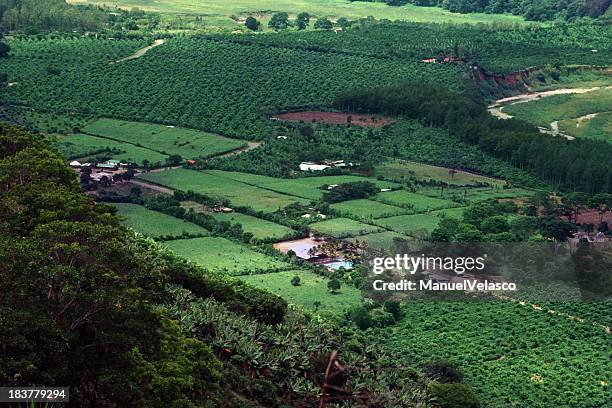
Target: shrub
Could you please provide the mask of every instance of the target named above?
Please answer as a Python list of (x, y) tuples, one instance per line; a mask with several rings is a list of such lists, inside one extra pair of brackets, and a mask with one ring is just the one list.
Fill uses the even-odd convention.
[(452, 363), (448, 361), (444, 360), (439, 360), (433, 361), (424, 366), (426, 376), (441, 383), (457, 383), (462, 381), (463, 375), (457, 367)]
[(437, 403), (436, 405), (442, 408), (478, 408), (480, 405), (474, 392), (468, 384), (454, 383), (445, 384), (436, 382), (432, 382), (428, 387), (428, 392), (436, 399)]

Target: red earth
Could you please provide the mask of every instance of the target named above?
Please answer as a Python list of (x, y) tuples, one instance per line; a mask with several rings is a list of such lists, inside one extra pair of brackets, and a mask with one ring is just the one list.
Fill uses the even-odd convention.
[(312, 122), (316, 121), (328, 124), (348, 124), (348, 117), (351, 116), (351, 124), (366, 127), (381, 127), (393, 122), (393, 120), (385, 117), (374, 116), (362, 114), (354, 114), (334, 112), (310, 111), (304, 111), (300, 112), (291, 112), (275, 115), (270, 118), (274, 120), (280, 120), (292, 122)]
[[(586, 224), (591, 224), (597, 227), (601, 221), (607, 222), (610, 225), (612, 225), (612, 211), (608, 211), (602, 214), (601, 214), (596, 210), (586, 210), (578, 214), (576, 222), (583, 225)], [(563, 219), (567, 219), (567, 217), (562, 217)]]

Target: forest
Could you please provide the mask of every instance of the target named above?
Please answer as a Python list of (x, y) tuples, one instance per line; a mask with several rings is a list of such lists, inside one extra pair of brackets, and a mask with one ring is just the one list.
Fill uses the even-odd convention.
[[(460, 0), (370, 0), (384, 2), (390, 6), (399, 6), (409, 3), (419, 6), (439, 6), (452, 12), (463, 13), (510, 13), (523, 16), (528, 20), (537, 21), (543, 21), (559, 19), (571, 20), (582, 17), (589, 17), (596, 18), (605, 15), (610, 5), (610, 0), (576, 0), (570, 1), (548, 0), (515, 1), (489, 0), (482, 1)], [(354, 1), (369, 1), (367, 0), (350, 0)]]

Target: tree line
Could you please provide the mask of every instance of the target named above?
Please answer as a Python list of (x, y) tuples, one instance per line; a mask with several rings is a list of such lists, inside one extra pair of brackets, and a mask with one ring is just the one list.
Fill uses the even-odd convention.
[(527, 20), (538, 21), (553, 20), (559, 18), (571, 20), (581, 17), (597, 18), (605, 15), (610, 5), (610, 0), (531, 0), (527, 1), (517, 0), (401, 0), (350, 0), (356, 1), (383, 2), (391, 6), (401, 6), (407, 4), (413, 4), (419, 6), (437, 6), (456, 13), (493, 13), (498, 14), (509, 13), (522, 16)]
[(339, 96), (334, 103), (334, 107), (361, 113), (378, 113), (403, 116), (419, 120), (428, 126), (444, 128), (452, 135), (467, 143), (478, 146), (481, 150), (505, 161), (542, 179), (557, 188), (580, 191), (591, 194), (612, 192), (612, 167), (609, 162), (612, 152), (612, 145), (602, 141), (579, 139), (569, 141), (565, 139), (542, 134), (533, 126), (517, 119), (501, 120), (493, 117), (487, 112), (486, 105), (476, 89), (470, 89), (463, 94), (454, 93), (440, 86), (415, 82), (367, 90), (352, 91)]

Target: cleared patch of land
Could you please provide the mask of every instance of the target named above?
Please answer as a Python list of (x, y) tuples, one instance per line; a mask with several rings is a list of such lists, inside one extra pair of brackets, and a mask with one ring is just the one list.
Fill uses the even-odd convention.
[(102, 138), (86, 134), (73, 134), (71, 135), (58, 137), (54, 145), (59, 151), (69, 158), (91, 158), (97, 156), (105, 156), (123, 162), (134, 163), (141, 165), (146, 160), (149, 164), (154, 166), (163, 164), (168, 157), (167, 155), (128, 143)]
[(475, 174), (460, 170), (455, 170), (443, 167), (434, 166), (415, 162), (399, 160), (392, 160), (375, 167), (375, 175), (381, 175), (389, 179), (395, 179), (399, 180), (413, 177), (419, 180), (432, 181), (440, 181), (452, 185), (474, 185), (486, 183), (492, 185), (504, 185), (505, 181)]
[(83, 132), (131, 144), (158, 152), (165, 155), (179, 155), (184, 159), (204, 157), (204, 158), (245, 147), (245, 142), (193, 129), (181, 128), (147, 123), (123, 121), (112, 119), (100, 119), (89, 124), (82, 129)]
[(395, 191), (378, 193), (374, 198), (374, 199), (387, 204), (405, 208), (411, 210), (408, 212), (417, 213), (434, 210), (455, 207), (459, 205), (452, 201), (444, 199), (431, 197), (403, 190), (399, 190)]
[(356, 114), (336, 112), (310, 111), (303, 111), (299, 112), (290, 112), (274, 115), (270, 119), (292, 122), (303, 122), (307, 123), (312, 122), (319, 122), (327, 124), (340, 125), (346, 125), (350, 124), (358, 126), (369, 127), (381, 127), (389, 124), (393, 122), (390, 118), (360, 114)]
[(236, 243), (227, 239), (219, 237), (204, 237), (198, 238), (167, 241), (164, 244), (178, 255), (196, 263), (211, 271), (216, 271), (225, 272), (234, 275), (246, 275), (260, 273), (271, 272), (290, 269), (290, 265), (284, 262), (259, 252), (257, 252), (244, 245)]
[(125, 217), (124, 224), (138, 232), (153, 238), (168, 237), (179, 237), (185, 234), (206, 236), (204, 235), (209, 235), (209, 231), (195, 224), (155, 211), (150, 210), (140, 205), (128, 203), (116, 203), (117, 212), (119, 216)]
[(209, 196), (224, 198), (230, 201), (231, 205), (249, 207), (257, 211), (274, 212), (290, 204), (298, 202), (307, 205), (307, 200), (282, 194), (230, 179), (195, 170), (179, 168), (173, 170), (151, 173), (144, 173), (138, 177), (148, 181), (175, 189), (186, 191), (191, 190), (198, 193)]
[(362, 235), (373, 232), (377, 232), (381, 230), (380, 228), (347, 218), (336, 218), (311, 224), (310, 225), (311, 229), (319, 233), (339, 238), (351, 237), (353, 236)]
[[(340, 315), (346, 310), (361, 303), (361, 291), (352, 286), (344, 284), (337, 293), (333, 294), (327, 288), (328, 278), (307, 271), (297, 270), (292, 271), (246, 276), (240, 277), (245, 281), (256, 286), (276, 294), (280, 296), (289, 302), (307, 309), (317, 309), (314, 302), (319, 302), (318, 310), (322, 310), (334, 313)], [(300, 286), (293, 286), (290, 281), (294, 276), (298, 276), (300, 280)]]
[(367, 199), (361, 199), (357, 200), (353, 200), (336, 203), (329, 206), (343, 215), (361, 218), (365, 218), (369, 219), (387, 217), (409, 213), (409, 210), (392, 205)]
[(348, 175), (341, 175), (337, 176), (308, 177), (286, 180), (277, 179), (272, 183), (260, 184), (261, 187), (272, 190), (313, 200), (317, 200), (321, 198), (328, 189), (334, 185), (354, 182), (367, 181), (373, 183), (379, 188), (396, 188), (399, 186), (395, 183), (384, 181), (380, 181), (372, 178)]
[(137, 51), (133, 54), (129, 56), (119, 60), (115, 61), (115, 63), (118, 63), (135, 59), (139, 58), (143, 56), (150, 50), (154, 48), (163, 44), (164, 44), (165, 40), (163, 39), (158, 39), (154, 41), (154, 43)]

